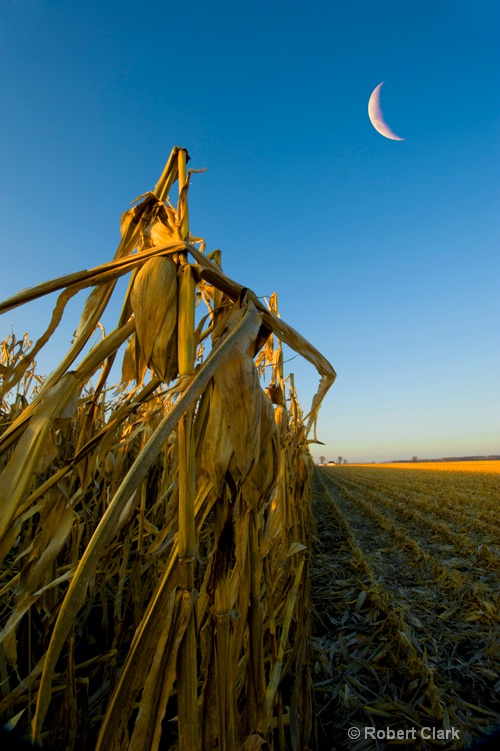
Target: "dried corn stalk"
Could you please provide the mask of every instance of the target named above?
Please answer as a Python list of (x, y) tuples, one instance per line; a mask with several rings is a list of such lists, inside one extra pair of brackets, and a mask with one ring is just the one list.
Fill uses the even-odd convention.
[[(204, 254), (204, 244), (189, 235), (187, 151), (175, 147), (156, 187), (121, 217), (122, 239), (114, 260), (20, 293), (0, 305), (0, 313), (55, 290), (62, 290), (49, 327), (33, 348), (14, 357), (6, 339), (0, 370), (4, 386), (1, 407), (0, 460), (0, 546), (1, 574), (0, 631), (1, 711), (17, 728), (53, 749), (158, 749), (159, 745), (189, 751), (198, 749), (305, 748), (311, 731), (311, 691), (308, 668), (310, 632), (308, 585), (311, 469), (308, 441), (323, 396), (336, 374), (322, 355), (278, 316), (275, 296), (266, 304), (222, 273), (219, 252)], [(92, 286), (73, 345), (51, 376), (31, 392), (35, 355), (55, 331), (69, 297)], [(322, 379), (309, 415), (302, 419), (292, 381), (284, 381), (281, 340), (315, 364)], [(132, 273), (116, 328), (88, 352), (88, 342), (121, 274)], [(122, 344), (126, 343), (120, 389), (109, 402), (108, 374)], [(205, 302), (208, 314), (195, 326), (195, 300)], [(180, 187), (176, 208), (167, 197), (176, 180)], [(271, 373), (267, 389), (262, 388), (259, 372)], [(25, 389), (13, 402), (8, 395), (19, 385)]]

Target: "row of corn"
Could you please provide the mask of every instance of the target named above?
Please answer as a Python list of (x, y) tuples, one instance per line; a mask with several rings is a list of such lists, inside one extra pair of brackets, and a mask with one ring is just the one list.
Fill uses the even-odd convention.
[[(48, 749), (214, 749), (306, 749), (311, 735), (310, 635), (309, 588), (311, 459), (307, 444), (314, 439), (318, 408), (336, 374), (322, 355), (279, 317), (275, 295), (265, 303), (221, 272), (219, 251), (206, 255), (203, 243), (189, 235), (187, 151), (174, 148), (156, 188), (122, 216), (120, 245), (112, 262), (28, 289), (0, 304), (0, 313), (54, 291), (60, 292), (49, 325), (35, 344), (4, 342), (1, 362), (0, 507), (0, 712), (15, 732), (30, 736)], [(69, 299), (91, 286), (70, 351), (47, 379), (33, 387), (34, 358), (56, 330)], [(321, 380), (309, 414), (303, 417), (292, 380), (283, 371), (283, 341), (316, 366)], [(117, 326), (90, 350), (88, 343), (110, 300), (119, 276), (131, 274)], [(111, 398), (108, 382), (117, 358), (121, 358), (121, 385)], [(169, 192), (178, 182), (178, 205), (170, 203)], [(199, 314), (199, 302), (206, 306), (206, 315)]]

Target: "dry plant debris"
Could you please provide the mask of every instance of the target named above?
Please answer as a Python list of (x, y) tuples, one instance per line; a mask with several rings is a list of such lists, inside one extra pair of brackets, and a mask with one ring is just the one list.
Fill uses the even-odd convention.
[[(315, 690), (318, 749), (373, 750), (373, 739), (348, 740), (348, 727), (368, 727), (402, 729), (427, 727), (460, 729), (461, 742), (453, 745), (437, 741), (407, 740), (405, 748), (459, 748), (500, 724), (500, 597), (500, 526), (498, 512), (500, 493), (495, 473), (424, 470), (350, 465), (315, 469), (313, 492), (317, 528), (311, 580), (314, 615), (313, 640), (313, 678)], [(376, 741), (377, 749), (391, 748), (402, 741)]]

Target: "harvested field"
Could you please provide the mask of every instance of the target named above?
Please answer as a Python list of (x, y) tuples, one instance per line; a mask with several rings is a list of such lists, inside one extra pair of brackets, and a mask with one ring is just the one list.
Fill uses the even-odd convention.
[(370, 467), (383, 469), (390, 468), (412, 469), (417, 471), (426, 470), (457, 472), (491, 473), (500, 474), (500, 460), (486, 460), (482, 461), (470, 460), (464, 461), (427, 461), (419, 462), (395, 462), (380, 464), (357, 464), (356, 467)]
[[(500, 578), (500, 524), (497, 516), (500, 493), (495, 473), (459, 471), (432, 471), (392, 467), (352, 466), (316, 468), (313, 489), (317, 536), (312, 572), (312, 593), (315, 616), (313, 639), (313, 679), (317, 704), (318, 748), (359, 750), (397, 746), (411, 748), (460, 748), (500, 724), (500, 669), (499, 658), (500, 626), (499, 592)], [(398, 740), (364, 738), (364, 727), (405, 731), (416, 727), (416, 739)], [(439, 739), (422, 741), (419, 734), (422, 727), (435, 728)], [(348, 728), (360, 728), (360, 740), (349, 740)], [(455, 727), (461, 741), (443, 740)]]

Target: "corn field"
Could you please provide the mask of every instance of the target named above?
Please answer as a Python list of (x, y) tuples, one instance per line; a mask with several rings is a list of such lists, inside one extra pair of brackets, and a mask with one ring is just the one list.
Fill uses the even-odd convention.
[[(452, 728), (460, 734), (454, 742), (424, 740), (418, 735), (405, 746), (414, 749), (461, 748), (500, 725), (499, 695), (500, 689), (500, 585), (499, 462), (431, 464), (420, 470), (417, 465), (317, 467), (313, 485), (318, 532), (311, 583), (316, 614), (313, 637), (313, 678), (318, 698), (317, 716), (322, 748), (373, 751), (374, 739), (364, 737), (364, 728), (390, 728), (395, 732), (432, 727), (441, 732), (440, 739), (452, 738)], [(377, 749), (392, 748), (397, 742), (378, 740)], [(356, 742), (347, 736), (350, 727), (360, 731)]]
[[(220, 251), (206, 252), (204, 241), (189, 234), (188, 190), (191, 177), (186, 149), (175, 147), (154, 190), (140, 197), (121, 218), (121, 241), (113, 260), (24, 290), (0, 305), (1, 313), (53, 292), (59, 292), (47, 329), (34, 344), (11, 334), (2, 342), (0, 406), (0, 634), (1, 716), (19, 736), (28, 736), (48, 749), (223, 751), (265, 749), (307, 749), (312, 730), (310, 571), (312, 462), (308, 444), (315, 440), (318, 409), (336, 374), (325, 358), (278, 315), (276, 295), (264, 301), (222, 273)], [(38, 377), (34, 360), (57, 329), (69, 300), (82, 289), (90, 291), (70, 349), (47, 379)], [(319, 375), (319, 388), (308, 413), (303, 416), (291, 376), (284, 374), (282, 344), (288, 345), (315, 366)], [(114, 294), (117, 279), (130, 275), (116, 326), (92, 347), (89, 342)], [(109, 385), (115, 367), (122, 368), (118, 388)], [(175, 186), (178, 197), (175, 205), (169, 198)]]

